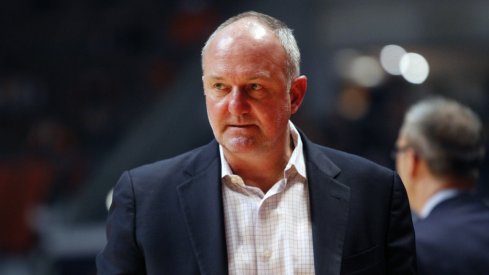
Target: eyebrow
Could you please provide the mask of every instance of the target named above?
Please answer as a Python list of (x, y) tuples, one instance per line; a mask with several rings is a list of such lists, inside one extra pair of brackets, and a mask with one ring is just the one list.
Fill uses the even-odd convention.
[(209, 76), (205, 77), (204, 75), (204, 77), (209, 79), (212, 80), (224, 80), (224, 78), (219, 76)]

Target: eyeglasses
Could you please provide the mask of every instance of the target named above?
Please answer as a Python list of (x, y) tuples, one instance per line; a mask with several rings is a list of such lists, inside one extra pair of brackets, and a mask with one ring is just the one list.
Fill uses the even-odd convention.
[(391, 154), (391, 158), (395, 160), (398, 155), (402, 153), (411, 148), (413, 147), (411, 145), (397, 146), (397, 144), (393, 150), (392, 150)]

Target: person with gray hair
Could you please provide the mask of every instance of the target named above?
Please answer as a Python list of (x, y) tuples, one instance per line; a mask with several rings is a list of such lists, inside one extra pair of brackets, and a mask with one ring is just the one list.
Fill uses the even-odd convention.
[(483, 126), (477, 115), (468, 107), (456, 101), (440, 97), (420, 101), (409, 108), (406, 114), (396, 142), (396, 168), (406, 187), (411, 207), (415, 215), (415, 227), (419, 274), (489, 274), (489, 208), (474, 191), (479, 175), (479, 170), (485, 156)]
[(416, 274), (414, 234), (407, 195), (399, 176), (393, 171), (362, 158), (315, 144), (290, 121), (301, 105), (307, 89), (307, 77), (299, 72), (300, 53), (291, 29), (278, 19), (256, 12), (245, 12), (226, 21), (212, 34), (202, 50), (202, 79), (207, 115), (214, 137), (210, 143), (175, 157), (126, 171), (115, 187), (107, 224), (108, 243), (97, 257), (98, 274), (237, 274), (320, 274), (328, 275), (351, 274), (393, 275)]

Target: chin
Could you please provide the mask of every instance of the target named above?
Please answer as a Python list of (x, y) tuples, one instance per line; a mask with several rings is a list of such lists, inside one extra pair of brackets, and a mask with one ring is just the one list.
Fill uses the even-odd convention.
[(237, 137), (230, 138), (224, 141), (224, 147), (231, 152), (236, 153), (244, 153), (251, 152), (254, 150), (255, 146), (255, 140), (252, 138), (241, 136)]

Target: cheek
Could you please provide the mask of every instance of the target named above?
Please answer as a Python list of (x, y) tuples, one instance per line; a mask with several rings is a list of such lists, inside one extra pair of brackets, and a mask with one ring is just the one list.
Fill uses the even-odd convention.
[(214, 118), (215, 114), (215, 110), (214, 105), (211, 101), (206, 98), (206, 108), (208, 119), (212, 126)]
[(396, 165), (396, 170), (398, 174), (401, 178), (403, 182), (404, 183), (405, 183), (407, 179), (405, 174), (405, 170), (403, 165), (406, 165), (402, 163), (402, 159), (398, 156), (396, 158), (395, 167)]
[(403, 182), (404, 185), (407, 192), (410, 193), (412, 188), (410, 184), (409, 173), (408, 175), (407, 170), (406, 163), (401, 162), (406, 160), (398, 160), (396, 163), (396, 169)]
[(271, 115), (275, 117), (275, 120), (279, 123), (285, 121), (283, 120), (287, 120), (288, 121), (291, 115), (291, 106), (290, 102), (286, 101), (282, 101), (281, 104), (276, 105), (276, 108), (273, 110)]
[(275, 104), (275, 106), (273, 109), (270, 105), (266, 105), (262, 108), (261, 117), (261, 121), (265, 126), (266, 124), (269, 131), (274, 131), (283, 129), (287, 125), (290, 118), (290, 104), (283, 103), (279, 105)]
[(220, 123), (219, 122), (219, 121), (224, 118), (226, 110), (225, 102), (206, 98), (206, 109), (208, 118), (210, 123), (213, 127)]

